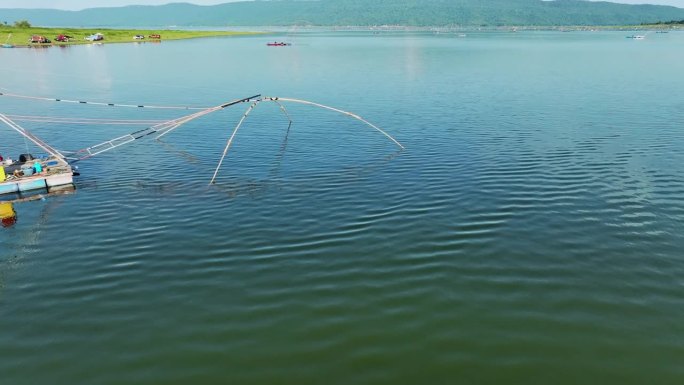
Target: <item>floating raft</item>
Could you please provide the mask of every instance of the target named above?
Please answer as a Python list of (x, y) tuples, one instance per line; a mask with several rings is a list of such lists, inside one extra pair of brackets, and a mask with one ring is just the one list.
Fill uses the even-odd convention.
[(48, 154), (45, 158), (35, 159), (31, 156), (25, 158), (20, 161), (5, 165), (0, 165), (0, 194), (16, 193), (41, 189), (50, 189), (73, 184), (73, 170), (64, 156), (57, 150), (4, 115), (0, 113), (0, 121), (8, 126), (33, 143)]
[[(16, 163), (8, 167), (1, 167), (0, 176), (0, 194), (5, 194), (25, 192), (33, 190), (45, 189), (50, 190), (73, 185), (73, 169), (67, 164), (58, 160), (47, 158), (49, 159), (35, 159), (22, 164)], [(11, 173), (7, 174), (7, 170), (33, 169), (32, 166), (36, 161), (40, 163), (45, 171), (36, 174), (16, 176)]]

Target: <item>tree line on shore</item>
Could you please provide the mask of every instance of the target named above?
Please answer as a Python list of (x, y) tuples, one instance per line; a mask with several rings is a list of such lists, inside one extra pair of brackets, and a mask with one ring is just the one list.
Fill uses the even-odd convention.
[(684, 25), (684, 19), (680, 20), (673, 20), (664, 22), (660, 21), (653, 23), (645, 23), (641, 25), (644, 25), (648, 24), (655, 25)]
[(11, 26), (7, 21), (3, 21), (4, 27), (8, 27), (21, 28), (23, 29), (32, 27), (31, 23), (27, 20), (16, 20)]

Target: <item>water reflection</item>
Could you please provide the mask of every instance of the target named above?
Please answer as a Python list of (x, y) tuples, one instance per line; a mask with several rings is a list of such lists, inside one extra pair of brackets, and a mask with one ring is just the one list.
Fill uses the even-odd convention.
[(4, 203), (0, 203), (0, 216), (1, 224), (3, 228), (7, 228), (11, 227), (16, 224), (17, 220), (16, 212), (12, 203), (10, 202), (6, 202)]
[[(74, 193), (76, 189), (74, 185), (69, 185), (65, 186), (61, 186), (58, 188), (53, 188), (49, 190), (42, 190), (45, 192), (30, 194), (32, 195), (15, 195), (15, 198), (10, 200), (0, 201), (0, 216), (1, 226), (4, 228), (8, 228), (14, 226), (17, 222), (17, 214), (14, 205), (18, 203), (29, 202), (41, 200), (44, 201), (47, 197), (51, 197), (61, 195), (69, 195)], [(41, 217), (46, 217), (45, 215), (41, 215)]]

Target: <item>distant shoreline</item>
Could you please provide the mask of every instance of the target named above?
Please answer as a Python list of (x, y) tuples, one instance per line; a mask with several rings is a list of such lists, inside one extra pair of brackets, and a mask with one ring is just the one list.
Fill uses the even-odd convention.
[[(559, 31), (563, 32), (582, 31), (684, 31), (684, 26), (677, 24), (644, 24), (642, 25), (607, 26), (427, 26), (421, 27), (396, 25), (366, 26), (269, 26), (260, 27), (265, 31), (236, 31), (147, 29), (83, 28), (67, 28), (41, 27), (21, 28), (6, 26), (0, 26), (0, 44), (9, 44), (17, 48), (23, 48), (78, 45), (89, 44), (134, 43), (157, 43), (164, 41), (185, 40), (189, 39), (234, 36), (252, 36), (276, 33), (312, 31), (349, 32), (357, 31), (362, 32), (473, 32), (481, 31), (486, 32), (508, 31), (512, 32), (533, 31)], [(30, 43), (29, 39), (35, 35), (42, 36), (50, 40), (50, 43)], [(99, 41), (87, 41), (85, 37), (100, 32), (104, 38)], [(64, 42), (56, 41), (58, 35), (69, 35), (69, 40)], [(136, 35), (144, 36), (144, 39), (134, 39)], [(158, 39), (149, 36), (159, 35)]]
[[(7, 27), (0, 27), (0, 44), (9, 44), (15, 47), (20, 48), (78, 45), (88, 44), (133, 43), (152, 42), (157, 43), (163, 41), (232, 36), (244, 36), (265, 34), (262, 32), (214, 31), (184, 30), (148, 29), (72, 28), (36, 27), (27, 28)], [(50, 41), (45, 43), (31, 43), (30, 39), (34, 36), (42, 36)], [(101, 33), (104, 39), (97, 41), (88, 41), (86, 37), (97, 33)], [(69, 36), (68, 41), (56, 41), (59, 35)], [(144, 37), (141, 39), (134, 39), (136, 35)]]

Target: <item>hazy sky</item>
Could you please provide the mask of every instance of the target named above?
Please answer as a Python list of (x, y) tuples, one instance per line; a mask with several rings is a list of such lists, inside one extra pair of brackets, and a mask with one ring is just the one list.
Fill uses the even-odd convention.
[[(52, 8), (74, 10), (86, 8), (118, 6), (136, 4), (152, 5), (165, 4), (171, 2), (187, 2), (202, 5), (207, 5), (223, 3), (238, 0), (188, 0), (184, 1), (162, 0), (0, 0), (0, 8)], [(671, 5), (684, 8), (684, 0), (612, 0), (615, 2), (634, 4), (654, 4)]]

